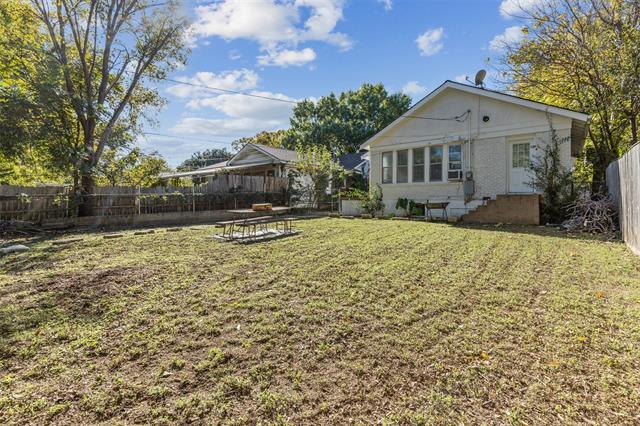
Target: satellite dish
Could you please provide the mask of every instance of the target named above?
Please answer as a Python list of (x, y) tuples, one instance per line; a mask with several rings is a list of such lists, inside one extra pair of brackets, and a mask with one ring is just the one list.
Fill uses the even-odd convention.
[(475, 77), (475, 85), (484, 88), (484, 80), (486, 77), (487, 72), (483, 69), (482, 69), (478, 71)]

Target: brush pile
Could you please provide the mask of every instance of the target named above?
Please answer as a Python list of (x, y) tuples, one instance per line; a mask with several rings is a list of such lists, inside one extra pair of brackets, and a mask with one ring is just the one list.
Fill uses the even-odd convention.
[(617, 215), (614, 203), (610, 196), (586, 196), (578, 199), (568, 207), (569, 218), (563, 223), (563, 227), (569, 231), (573, 231), (591, 233), (614, 233), (617, 229)]

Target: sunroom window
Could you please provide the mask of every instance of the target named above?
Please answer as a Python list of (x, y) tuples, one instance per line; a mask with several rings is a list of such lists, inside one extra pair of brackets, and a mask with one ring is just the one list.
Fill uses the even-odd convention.
[(413, 165), (412, 182), (424, 182), (424, 178), (425, 174), (424, 172), (425, 164), (425, 152), (424, 148), (417, 148), (413, 150)]
[(440, 145), (436, 146), (431, 146), (430, 149), (429, 175), (429, 181), (442, 181), (443, 157), (443, 147)]
[(401, 150), (397, 152), (397, 160), (396, 181), (398, 183), (408, 183), (408, 150)]
[(392, 173), (393, 171), (393, 152), (383, 152), (382, 155), (382, 183), (392, 183), (393, 179)]

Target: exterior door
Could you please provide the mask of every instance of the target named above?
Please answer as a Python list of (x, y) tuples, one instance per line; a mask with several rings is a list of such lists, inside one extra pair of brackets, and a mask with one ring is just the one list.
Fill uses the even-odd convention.
[(509, 166), (508, 175), (509, 181), (509, 192), (514, 193), (529, 193), (534, 192), (533, 188), (527, 183), (531, 182), (532, 177), (529, 167), (531, 160), (531, 142), (525, 142), (519, 141), (509, 143)]

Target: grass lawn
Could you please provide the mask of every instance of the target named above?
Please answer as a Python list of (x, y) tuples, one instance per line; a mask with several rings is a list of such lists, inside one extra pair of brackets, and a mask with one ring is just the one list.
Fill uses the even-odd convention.
[(135, 236), (130, 231), (121, 239), (106, 240), (99, 234), (83, 234), (84, 241), (61, 249), (41, 241), (30, 252), (0, 258), (0, 423), (72, 423), (339, 424), (561, 423), (632, 424), (640, 422), (640, 261), (621, 243), (571, 237), (546, 228), (466, 227), (422, 222), (320, 219), (296, 224), (303, 231), (299, 236), (244, 246), (211, 240), (212, 228)]

